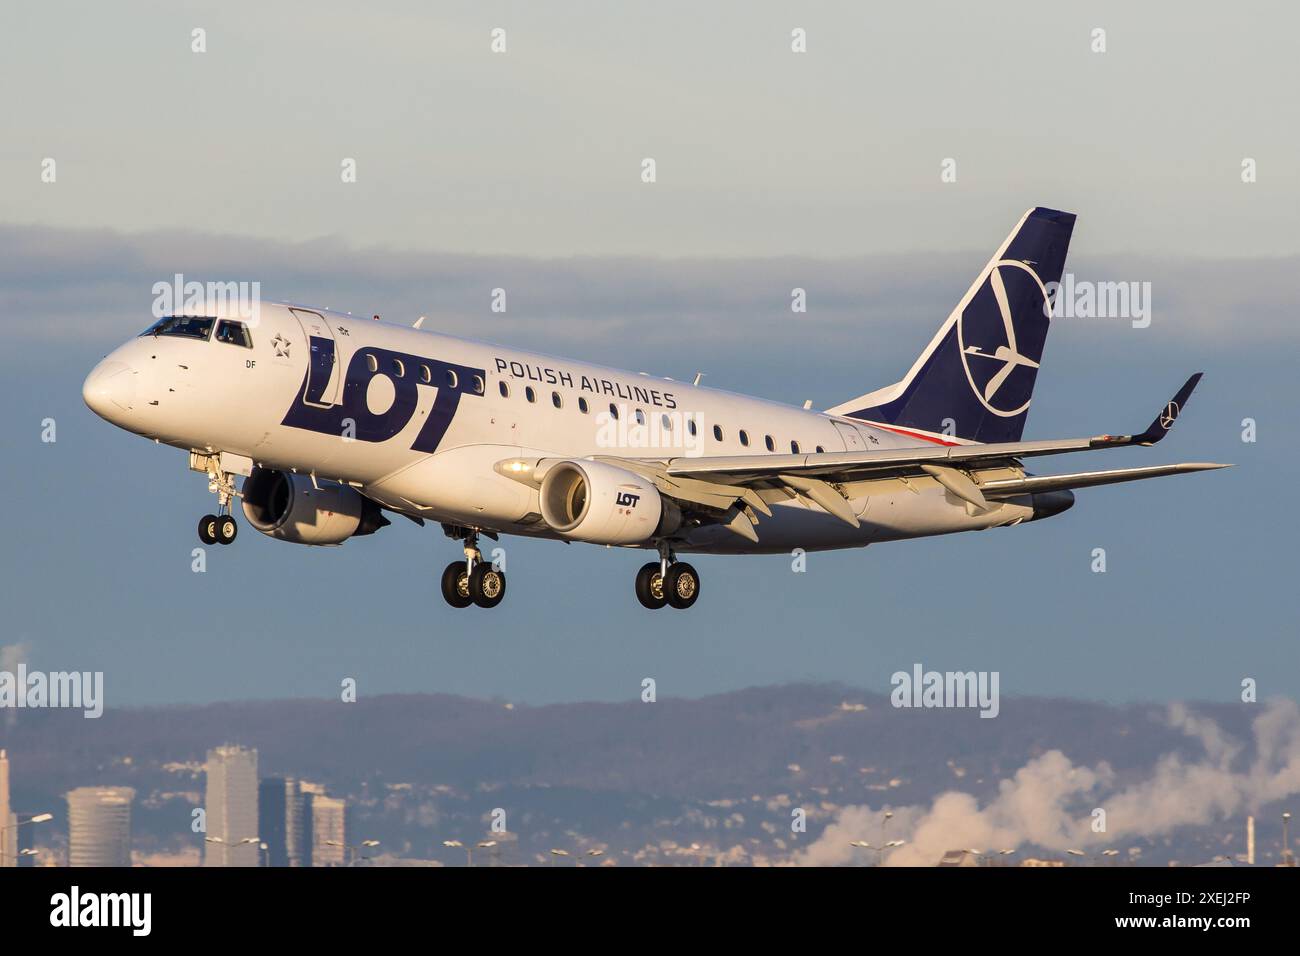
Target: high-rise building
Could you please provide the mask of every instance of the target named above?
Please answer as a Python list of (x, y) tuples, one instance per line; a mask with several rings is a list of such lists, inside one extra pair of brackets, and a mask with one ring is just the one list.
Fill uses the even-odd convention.
[(296, 782), (282, 777), (266, 777), (259, 783), (258, 796), (259, 835), (266, 848), (264, 864), (271, 867), (285, 867), (289, 866), (288, 843), (289, 789)]
[(67, 793), (69, 830), (69, 865), (73, 867), (129, 867), (131, 863), (131, 806), (136, 791), (128, 787), (81, 787)]
[(10, 795), (9, 763), (6, 750), (0, 749), (0, 868), (16, 866), (18, 838), (16, 816), (11, 812)]
[(313, 849), (313, 867), (345, 866), (348, 862), (346, 814), (347, 806), (345, 799), (315, 793), (312, 797)]
[(312, 802), (317, 795), (325, 796), (325, 784), (313, 783), (309, 780), (298, 780), (298, 837), (292, 839), (289, 866), (314, 866), (316, 861), (316, 823), (312, 816)]
[(233, 745), (225, 745), (210, 750), (207, 755), (205, 808), (206, 814), (206, 834), (203, 866), (235, 866), (256, 867), (260, 862), (258, 803), (257, 750)]
[(303, 790), (303, 784), (293, 778), (288, 778), (285, 783), (285, 846), (290, 866), (312, 866), (312, 796)]

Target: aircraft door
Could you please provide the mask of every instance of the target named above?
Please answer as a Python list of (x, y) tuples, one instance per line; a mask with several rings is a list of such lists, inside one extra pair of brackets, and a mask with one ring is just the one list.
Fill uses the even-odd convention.
[(857, 452), (865, 451), (866, 447), (861, 434), (855, 427), (838, 421), (833, 421), (832, 423), (844, 442), (846, 451)]
[(333, 332), (324, 317), (317, 313), (300, 309), (290, 309), (302, 327), (308, 346), (308, 372), (306, 388), (301, 398), (304, 404), (320, 407), (329, 407), (336, 404), (343, 373), (338, 360), (337, 345)]

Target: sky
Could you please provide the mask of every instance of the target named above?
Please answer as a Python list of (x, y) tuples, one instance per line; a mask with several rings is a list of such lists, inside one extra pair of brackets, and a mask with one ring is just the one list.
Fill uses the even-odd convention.
[[(298, 241), (330, 236), (405, 249), (528, 255), (840, 255), (985, 247), (989, 225), (1037, 203), (1084, 212), (1100, 249), (1235, 256), (1296, 253), (1297, 131), (1293, 122), (1295, 9), (1288, 3), (1002, 4), (709, 3), (494, 2), (274, 3), (136, 2), (122, 6), (55, 1), (5, 5), (0, 79), (9, 90), (0, 160), (6, 222), (135, 230), (172, 227)], [(39, 180), (39, 164), (47, 156), (58, 163), (57, 189)], [(1244, 188), (1239, 169), (1246, 156), (1257, 161), (1258, 181)], [(940, 183), (940, 163), (956, 159), (957, 182)], [(356, 160), (357, 182), (341, 183), (343, 159)], [(806, 54), (790, 52), (794, 29), (806, 30)], [(641, 182), (641, 162), (656, 160), (657, 182)], [(493, 29), (505, 30), (506, 53), (491, 52)], [(191, 52), (194, 29), (205, 30), (206, 53)], [(1093, 53), (1092, 30), (1105, 29), (1106, 52)]]
[[(1258, 679), (1261, 697), (1300, 695), (1292, 481), (1299, 465), (1295, 383), (1300, 131), (1287, 121), (1299, 71), (1289, 46), (1299, 18), (1285, 5), (1125, 5), (871, 8), (850, 4), (389, 4), (135, 4), (131, 11), (56, 3), (7, 7), (0, 17), (0, 82), (11, 91), (0, 155), (0, 391), (7, 414), (0, 440), (10, 501), (0, 542), (5, 644), (42, 669), (104, 670), (109, 706), (335, 694), (346, 676), (364, 693), (442, 691), (531, 702), (634, 699), (648, 675), (668, 697), (795, 680), (837, 680), (881, 691), (900, 668), (1000, 670), (1002, 692), (1109, 700), (1238, 699), (1242, 678)], [(1039, 471), (1204, 460), (1236, 462), (1234, 470), (1086, 491), (1067, 515), (1025, 527), (810, 556), (807, 574), (793, 574), (788, 557), (698, 557), (703, 596), (690, 613), (643, 611), (631, 592), (640, 553), (508, 539), (509, 596), (493, 613), (447, 608), (437, 578), (457, 549), (437, 531), (403, 522), (337, 549), (304, 549), (244, 532), (192, 574), (195, 523), (212, 501), (182, 455), (114, 429), (83, 407), (79, 384), (99, 357), (148, 324), (152, 283), (171, 278), (260, 281), (263, 295), (409, 321), (427, 314), (426, 327), (682, 378), (705, 370), (706, 384), (824, 408), (900, 377), (1024, 209), (1043, 203), (1079, 213), (1068, 268), (1079, 277), (1152, 283), (1151, 327), (1112, 318), (1055, 322), (1025, 438), (1140, 430), (1192, 370), (1207, 374), (1173, 436), (1159, 447), (1040, 465)], [(509, 313), (489, 312), (491, 288), (509, 289)], [(809, 313), (790, 315), (792, 287), (808, 289)], [(790, 52), (792, 29), (807, 30), (807, 54)], [(506, 53), (490, 51), (492, 29), (506, 30)], [(1107, 549), (1107, 573), (1089, 570), (1097, 547)], [(193, 28), (206, 29), (206, 53), (191, 52)], [(956, 159), (956, 182), (940, 182), (944, 159)], [(57, 441), (41, 442), (44, 419), (57, 422)], [(341, 181), (344, 160), (356, 160), (357, 182)], [(1255, 160), (1256, 182), (1242, 182), (1242, 160)], [(641, 181), (645, 158), (656, 160), (656, 182)], [(1096, 27), (1106, 29), (1106, 52), (1092, 52)]]

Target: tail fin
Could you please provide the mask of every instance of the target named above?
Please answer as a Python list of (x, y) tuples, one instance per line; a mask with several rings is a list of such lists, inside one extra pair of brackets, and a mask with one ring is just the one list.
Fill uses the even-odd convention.
[(1047, 334), (1053, 297), (1048, 292), (1060, 281), (1076, 215), (1040, 207), (1026, 212), (902, 381), (827, 410), (832, 414), (984, 443), (1018, 441), (1022, 434)]

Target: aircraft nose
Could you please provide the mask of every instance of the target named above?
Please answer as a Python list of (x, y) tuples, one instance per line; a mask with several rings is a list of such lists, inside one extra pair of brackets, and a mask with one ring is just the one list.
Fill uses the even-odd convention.
[(125, 412), (131, 410), (135, 391), (135, 371), (123, 362), (108, 358), (94, 368), (83, 383), (83, 399), (88, 407), (101, 417), (111, 421)]

